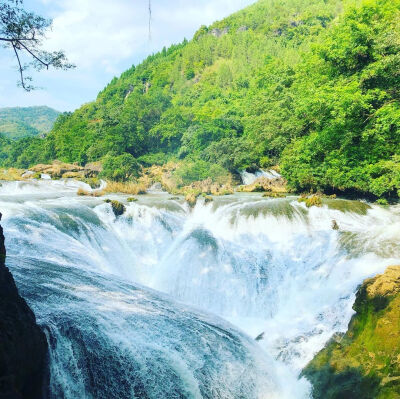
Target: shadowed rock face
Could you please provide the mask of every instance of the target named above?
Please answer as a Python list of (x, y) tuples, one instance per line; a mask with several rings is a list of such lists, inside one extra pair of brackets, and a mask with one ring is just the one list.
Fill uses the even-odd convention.
[(366, 280), (358, 291), (353, 308), (356, 312), (350, 323), (347, 333), (342, 336), (336, 336), (310, 363), (303, 372), (313, 385), (313, 399), (351, 399), (355, 398), (372, 399), (390, 399), (400, 398), (400, 266), (392, 266), (387, 269), (384, 274)]
[(5, 265), (6, 250), (5, 250), (3, 230), (0, 225), (0, 399), (37, 399), (45, 397), (45, 389), (47, 345), (45, 336), (37, 324), (33, 313), (23, 298), (19, 296), (13, 277)]

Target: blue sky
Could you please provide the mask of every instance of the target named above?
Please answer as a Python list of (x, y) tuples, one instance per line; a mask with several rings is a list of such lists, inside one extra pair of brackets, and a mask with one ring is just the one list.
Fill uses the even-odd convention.
[(12, 53), (8, 50), (0, 48), (0, 107), (17, 106), (47, 105), (61, 111), (70, 111), (95, 98), (97, 94), (113, 77), (117, 76), (133, 64), (137, 64), (148, 55), (170, 44), (181, 42), (186, 36), (189, 40), (201, 24), (207, 25), (255, 2), (255, 0), (152, 0), (152, 19), (151, 40), (148, 33), (148, 0), (24, 0), (25, 7), (42, 15), (53, 19), (53, 30), (47, 34), (46, 48), (55, 50), (64, 49), (70, 60), (76, 64), (77, 68), (71, 71), (43, 71), (38, 74), (33, 74), (35, 86), (42, 88), (28, 93), (17, 87), (18, 74)]

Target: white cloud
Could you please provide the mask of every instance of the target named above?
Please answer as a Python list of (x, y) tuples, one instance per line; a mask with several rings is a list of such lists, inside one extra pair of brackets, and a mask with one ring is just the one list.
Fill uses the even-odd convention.
[(53, 31), (49, 36), (48, 46), (55, 48), (63, 48), (71, 60), (81, 68), (101, 67), (110, 72), (117, 68), (120, 62), (129, 59), (135, 60), (146, 53), (159, 50), (163, 46), (182, 40), (186, 36), (190, 37), (201, 24), (209, 24), (254, 1), (248, 0), (202, 0), (198, 1), (182, 0), (152, 0), (151, 42), (148, 33), (148, 0), (55, 0), (59, 9), (55, 13), (53, 24)]
[(15, 85), (18, 78), (12, 57), (8, 61), (2, 57), (0, 68), (0, 106), (33, 105), (49, 105), (61, 110), (72, 110), (83, 103), (94, 99), (97, 93), (110, 81), (113, 76), (117, 76), (132, 65), (140, 62), (148, 55), (172, 44), (180, 42), (185, 38), (190, 39), (196, 30), (203, 24), (208, 25), (256, 1), (254, 0), (152, 0), (151, 41), (148, 32), (148, 0), (26, 0), (24, 3), (28, 8), (53, 19), (53, 30), (47, 34), (46, 48), (55, 50), (63, 49), (70, 60), (76, 64), (77, 68), (71, 71), (44, 71), (34, 75), (36, 85), (45, 89), (27, 94)]

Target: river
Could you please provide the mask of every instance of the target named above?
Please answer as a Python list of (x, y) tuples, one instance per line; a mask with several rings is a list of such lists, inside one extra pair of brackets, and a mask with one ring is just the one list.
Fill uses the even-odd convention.
[[(8, 250), (7, 265), (13, 273), (20, 291), (34, 311), (47, 336), (50, 349), (50, 397), (70, 399), (83, 398), (139, 398), (306, 399), (311, 394), (308, 382), (298, 377), (303, 367), (334, 333), (346, 331), (357, 288), (365, 278), (383, 271), (388, 265), (400, 263), (400, 206), (382, 207), (361, 202), (337, 199), (324, 200), (324, 207), (307, 208), (294, 197), (279, 199), (262, 198), (260, 194), (238, 194), (216, 198), (207, 205), (200, 199), (194, 209), (165, 193), (153, 193), (138, 197), (139, 201), (128, 204), (124, 195), (106, 196), (126, 203), (127, 212), (117, 219), (104, 198), (80, 197), (76, 195), (77, 188), (85, 184), (72, 181), (34, 181), (29, 182), (3, 182), (0, 188), (0, 205)], [(331, 228), (334, 219), (340, 230)]]

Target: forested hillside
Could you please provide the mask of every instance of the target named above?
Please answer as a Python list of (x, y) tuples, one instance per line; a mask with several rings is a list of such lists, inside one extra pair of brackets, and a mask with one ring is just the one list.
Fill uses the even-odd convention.
[(181, 159), (191, 180), (215, 178), (229, 171), (279, 164), (291, 187), (299, 191), (315, 190), (397, 198), (400, 192), (400, 0), (340, 1), (336, 0), (261, 0), (255, 4), (209, 27), (201, 27), (190, 42), (186, 41), (149, 57), (141, 64), (114, 78), (92, 103), (86, 104), (72, 114), (64, 114), (59, 117), (52, 131), (45, 139), (31, 138), (10, 144), (3, 139), (1, 158), (4, 165), (23, 167), (55, 159), (83, 164), (100, 159), (118, 168), (119, 163), (135, 166), (137, 161), (144, 165), (161, 164), (171, 159)]
[(2, 134), (6, 137), (13, 139), (18, 139), (23, 137), (34, 136), (47, 133), (52, 129), (55, 121), (60, 113), (51, 108), (44, 106), (37, 106), (33, 107), (22, 107), (0, 108), (0, 134)]

